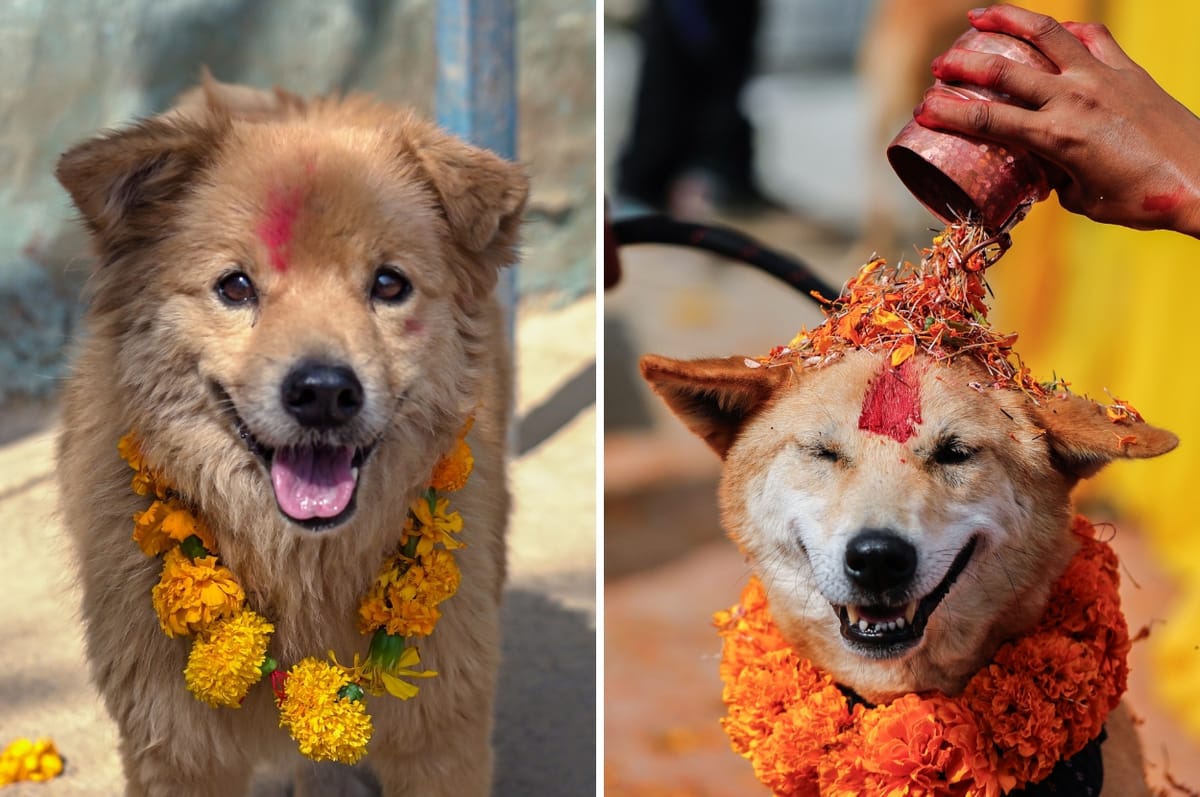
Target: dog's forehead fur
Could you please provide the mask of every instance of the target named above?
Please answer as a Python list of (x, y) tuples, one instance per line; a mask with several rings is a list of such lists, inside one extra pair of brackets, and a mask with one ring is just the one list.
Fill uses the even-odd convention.
[(444, 293), (449, 282), (446, 223), (436, 206), (436, 196), (407, 157), (386, 157), (388, 142), (382, 132), (341, 129), (326, 130), (299, 123), (277, 125), (245, 124), (234, 131), (221, 149), (204, 180), (199, 181), (188, 202), (196, 217), (208, 221), (192, 229), (210, 251), (215, 240), (237, 248), (238, 261), (256, 269), (258, 278), (270, 280), (291, 275), (297, 270), (372, 269), (386, 262), (394, 262), (426, 292)]

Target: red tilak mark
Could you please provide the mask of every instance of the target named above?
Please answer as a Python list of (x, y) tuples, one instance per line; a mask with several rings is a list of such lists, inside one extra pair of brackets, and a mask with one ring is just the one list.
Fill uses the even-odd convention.
[(264, 219), (257, 229), (260, 240), (269, 248), (271, 266), (280, 273), (285, 272), (289, 266), (288, 259), (290, 244), (296, 219), (303, 205), (304, 193), (303, 188), (294, 188), (289, 191), (271, 195)]
[(1156, 212), (1163, 213), (1171, 211), (1178, 207), (1182, 199), (1182, 189), (1178, 189), (1174, 192), (1169, 194), (1153, 195), (1145, 197), (1143, 204), (1143, 210), (1150, 212)]
[(859, 422), (860, 429), (887, 436), (903, 444), (916, 433), (916, 426), (922, 422), (920, 411), (919, 372), (911, 359), (901, 364), (899, 368), (893, 368), (885, 362), (877, 376), (871, 382), (863, 402)]
[(409, 319), (405, 321), (404, 328), (407, 333), (411, 333), (413, 334), (418, 333), (424, 328), (421, 322), (415, 319)]

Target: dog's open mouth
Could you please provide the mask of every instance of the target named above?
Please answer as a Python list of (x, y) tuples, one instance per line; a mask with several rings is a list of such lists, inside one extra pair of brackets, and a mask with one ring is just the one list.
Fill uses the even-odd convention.
[(271, 482), (279, 509), (291, 520), (309, 528), (334, 526), (349, 516), (354, 510), (359, 475), (364, 456), (360, 449), (348, 446), (304, 445), (276, 449), (269, 461)]
[(841, 634), (856, 650), (872, 658), (888, 658), (902, 654), (921, 640), (929, 619), (968, 564), (977, 546), (978, 538), (972, 538), (956, 557), (943, 580), (925, 597), (899, 605), (846, 605), (833, 607), (841, 622)]
[(374, 448), (374, 444), (364, 447), (318, 443), (285, 446), (272, 448), (260, 442), (237, 412), (225, 391), (217, 386), (234, 421), (236, 432), (251, 453), (255, 454), (267, 468), (277, 506), (288, 520), (309, 530), (326, 530), (337, 526), (349, 519), (355, 512), (357, 492), (361, 470)]

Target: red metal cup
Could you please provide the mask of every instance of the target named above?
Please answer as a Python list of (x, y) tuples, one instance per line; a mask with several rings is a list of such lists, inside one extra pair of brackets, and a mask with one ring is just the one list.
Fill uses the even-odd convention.
[[(906, 188), (931, 212), (946, 224), (969, 217), (991, 230), (1007, 229), (1019, 220), (1030, 205), (1047, 197), (1050, 191), (1046, 163), (1025, 151), (951, 132), (931, 130), (912, 120), (902, 129), (887, 148), (887, 158)], [(971, 29), (957, 39), (954, 47), (998, 55), (1047, 72), (1056, 72), (1056, 67), (1040, 51), (1024, 41), (1007, 35)], [(933, 84), (968, 98), (1010, 103), (1009, 95), (973, 85), (939, 81)]]

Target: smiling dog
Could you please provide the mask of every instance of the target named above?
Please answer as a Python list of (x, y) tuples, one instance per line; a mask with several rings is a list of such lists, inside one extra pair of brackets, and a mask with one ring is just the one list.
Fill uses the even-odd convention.
[(279, 728), (270, 688), (258, 685), (238, 710), (209, 708), (189, 695), (182, 678), (189, 643), (163, 635), (149, 597), (161, 566), (130, 539), (131, 517), (148, 503), (129, 489), (130, 471), (117, 455), (117, 439), (134, 429), (146, 459), (168, 475), (180, 497), (205, 521), (252, 608), (276, 624), (271, 651), (282, 663), (334, 651), (343, 662), (366, 650), (356, 608), (403, 529), (409, 506), (470, 417), (475, 473), (453, 500), (463, 519), (460, 586), (421, 652), (438, 674), (414, 701), (376, 700), (369, 762), (388, 794), (481, 795), (490, 791), (492, 706), (499, 654), (499, 601), (505, 573), (504, 535), (509, 505), (503, 459), (510, 404), (510, 371), (498, 307), (491, 295), (500, 267), (512, 264), (528, 183), (520, 168), (452, 137), (410, 113), (360, 98), (306, 101), (285, 92), (266, 93), (207, 81), (166, 114), (89, 140), (62, 156), (57, 172), (91, 233), (98, 264), (92, 276), (85, 334), (66, 390), (59, 461), (63, 517), (78, 546), (84, 592), (82, 610), (93, 676), (120, 731), (128, 795), (240, 795), (257, 761), (296, 758), (295, 748)]
[[(1032, 398), (1026, 391), (998, 385), (996, 373), (972, 356), (933, 358), (920, 348), (941, 343), (922, 342), (911, 356), (894, 355), (896, 342), (877, 349), (849, 343), (825, 357), (821, 349), (754, 361), (741, 357), (684, 362), (650, 355), (642, 360), (642, 373), (673, 411), (723, 459), (720, 499), (724, 527), (747, 557), (765, 592), (774, 624), (787, 645), (860, 703), (885, 704), (912, 693), (957, 696), (1007, 642), (1031, 630), (1046, 611), (1052, 587), (1082, 545), (1072, 531), (1071, 489), (1114, 459), (1154, 457), (1175, 448), (1176, 436), (1142, 422), (1139, 416), (1067, 394)], [(1105, 795), (1146, 794), (1139, 743), (1123, 707), (1108, 716), (1103, 753)], [(872, 311), (861, 308), (827, 320), (823, 333), (859, 340)], [(873, 263), (859, 280), (877, 279), (877, 300), (903, 304), (904, 285), (872, 273)], [(902, 320), (880, 309), (875, 317), (900, 328)], [(929, 274), (917, 274), (913, 285), (937, 284)], [(880, 336), (895, 341), (910, 339), (884, 330)], [(796, 793), (817, 793), (812, 782)]]

